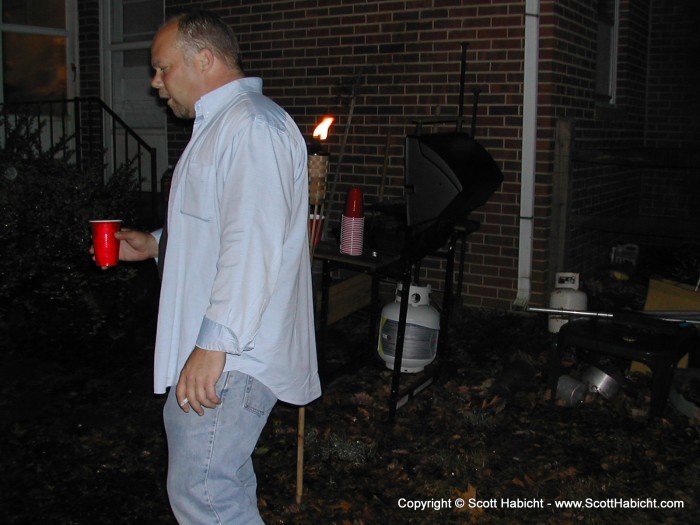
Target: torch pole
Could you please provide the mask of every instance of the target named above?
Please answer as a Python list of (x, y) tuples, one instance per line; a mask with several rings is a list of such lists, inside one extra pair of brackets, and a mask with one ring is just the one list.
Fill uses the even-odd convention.
[(309, 236), (309, 246), (311, 258), (313, 259), (315, 244), (316, 235), (318, 227), (318, 223), (321, 219), (319, 213), (318, 204), (315, 204), (312, 209), (311, 218), (310, 222), (311, 224)]
[(301, 406), (298, 410), (297, 444), (297, 459), (296, 482), (296, 491), (295, 500), (297, 504), (301, 503), (303, 493), (304, 461), (305, 424), (305, 406)]
[[(316, 236), (320, 229), (323, 220), (326, 194), (327, 179), (329, 168), (329, 155), (325, 153), (309, 154), (307, 159), (308, 181), (309, 207), (311, 212), (309, 219), (309, 239), (310, 261), (312, 265), (316, 242)], [(305, 428), (305, 406), (300, 406), (298, 410), (297, 449), (296, 490), (295, 499), (297, 504), (301, 503), (303, 493)]]
[(327, 180), (329, 168), (329, 156), (326, 152), (311, 154), (308, 157), (309, 192), (310, 222), (309, 245), (311, 257), (313, 258), (317, 236), (322, 227), (322, 222), (324, 218), (324, 213), (326, 194)]

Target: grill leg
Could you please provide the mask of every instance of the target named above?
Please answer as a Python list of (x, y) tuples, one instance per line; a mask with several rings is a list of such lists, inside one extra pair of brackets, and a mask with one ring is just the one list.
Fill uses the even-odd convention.
[(402, 284), (401, 303), (400, 305), (395, 352), (394, 363), (392, 375), (392, 382), (389, 403), (389, 422), (393, 424), (399, 402), (399, 394), (401, 370), (405, 334), (409, 299), (410, 295), (411, 275), (410, 268), (405, 268)]

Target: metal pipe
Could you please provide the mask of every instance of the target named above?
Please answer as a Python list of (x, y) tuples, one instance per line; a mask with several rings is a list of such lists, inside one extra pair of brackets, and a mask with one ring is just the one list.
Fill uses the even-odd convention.
[(457, 124), (457, 130), (461, 131), (462, 127), (462, 123), (461, 118), (464, 114), (464, 94), (466, 75), (466, 60), (468, 43), (462, 41), (461, 46), (461, 62), (460, 81), (458, 109), (458, 115), (460, 119)]
[(526, 311), (539, 313), (543, 313), (559, 315), (584, 316), (587, 317), (596, 317), (611, 318), (615, 315), (611, 313), (582, 310), (571, 310), (560, 308), (550, 308), (528, 307), (527, 306)]
[[(580, 317), (591, 317), (604, 318), (629, 317), (633, 316), (653, 318), (657, 320), (680, 323), (700, 324), (700, 313), (696, 312), (687, 312), (688, 317), (683, 316), (684, 312), (676, 311), (635, 311), (614, 313), (594, 311), (578, 310), (571, 310), (559, 308), (527, 307), (525, 311), (539, 313), (545, 313), (553, 315)], [(692, 319), (693, 315), (696, 319)]]
[(540, 9), (539, 0), (526, 0), (525, 13), (524, 73), (523, 88), (523, 117), (520, 202), (518, 260), (518, 292), (513, 304), (517, 307), (524, 307), (529, 303), (531, 294), (533, 250), (535, 185), (537, 138), (537, 116), (539, 41), (539, 17)]
[(478, 87), (472, 91), (473, 95), (472, 117), (471, 126), (471, 134), (472, 138), (475, 138), (476, 132), (476, 124), (478, 113), (478, 102), (481, 91)]

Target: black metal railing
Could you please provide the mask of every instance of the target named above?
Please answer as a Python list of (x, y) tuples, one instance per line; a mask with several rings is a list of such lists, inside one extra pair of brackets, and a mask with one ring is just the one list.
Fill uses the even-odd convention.
[(125, 167), (134, 170), (140, 199), (148, 203), (147, 221), (155, 223), (157, 219), (159, 198), (157, 180), (157, 162), (156, 149), (150, 145), (98, 97), (76, 98), (72, 99), (29, 102), (17, 102), (0, 104), (0, 111), (5, 137), (21, 118), (28, 124), (27, 133), (34, 133), (39, 130), (40, 148), (45, 151), (54, 148), (67, 159), (74, 157), (72, 161), (82, 169), (92, 169), (108, 178), (118, 169)]

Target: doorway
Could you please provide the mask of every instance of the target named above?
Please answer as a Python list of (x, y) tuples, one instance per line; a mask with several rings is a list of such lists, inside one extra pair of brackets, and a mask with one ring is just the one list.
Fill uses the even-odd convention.
[[(103, 64), (103, 80), (104, 100), (116, 113), (120, 118), (152, 147), (156, 148), (156, 171), (155, 175), (159, 186), (161, 176), (168, 168), (167, 149), (167, 133), (166, 108), (160, 101), (150, 85), (152, 73), (150, 62), (150, 47), (153, 36), (163, 21), (164, 9), (163, 0), (102, 0), (101, 5), (102, 10), (103, 46), (104, 51)], [(143, 179), (142, 191), (150, 191), (151, 172), (149, 167)], [(117, 140), (116, 144), (121, 144), (122, 140)]]

